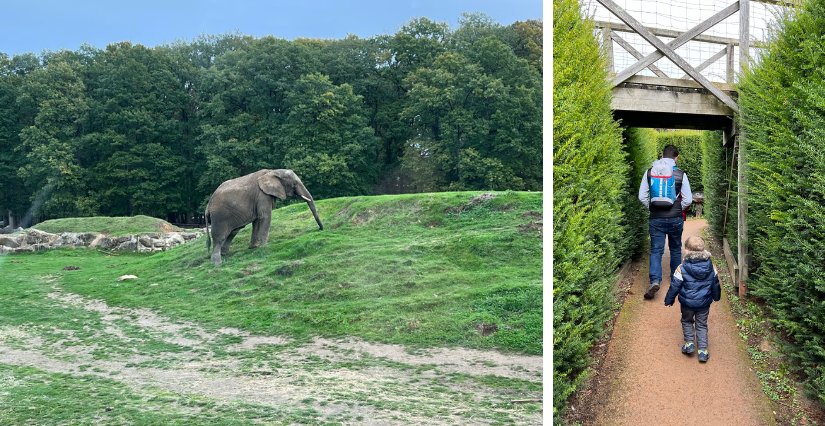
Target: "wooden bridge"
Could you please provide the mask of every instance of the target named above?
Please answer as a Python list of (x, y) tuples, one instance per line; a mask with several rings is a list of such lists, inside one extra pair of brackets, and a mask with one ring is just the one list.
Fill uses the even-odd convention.
[[(748, 66), (750, 47), (760, 47), (761, 43), (750, 40), (750, 5), (755, 2), (794, 7), (794, 0), (733, 0), (730, 5), (692, 28), (684, 32), (671, 29), (646, 27), (612, 0), (595, 0), (622, 23), (596, 20), (596, 26), (601, 29), (603, 42), (611, 60), (610, 65), (614, 115), (624, 126), (633, 127), (722, 130), (722, 142), (731, 152), (729, 157), (737, 162), (738, 196), (738, 258), (734, 260), (727, 249), (726, 257), (741, 295), (746, 294), (749, 259), (747, 247), (747, 229), (745, 219), (747, 211), (747, 184), (744, 172), (745, 135), (736, 123), (743, 119), (739, 113), (735, 81), (735, 48), (739, 49), (739, 61), (740, 71)], [(708, 43), (721, 49), (717, 53), (695, 67), (674, 51), (689, 41)], [(727, 18), (739, 13), (739, 33), (737, 38), (702, 34)], [(725, 82), (712, 82), (700, 72), (724, 58), (725, 64)], [(652, 54), (643, 55), (619, 33), (635, 33), (656, 49)], [(614, 49), (618, 45), (637, 60), (632, 66), (620, 71), (615, 70)], [(665, 74), (655, 63), (665, 57), (685, 74), (674, 78)], [(636, 75), (645, 69), (650, 70), (655, 76)], [(673, 38), (667, 44), (658, 37)]]

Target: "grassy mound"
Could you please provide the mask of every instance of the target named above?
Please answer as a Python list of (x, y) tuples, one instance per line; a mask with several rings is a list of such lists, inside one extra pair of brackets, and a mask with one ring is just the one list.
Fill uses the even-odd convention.
[(107, 234), (113, 236), (136, 234), (144, 232), (163, 232), (180, 231), (180, 229), (163, 220), (142, 215), (131, 217), (98, 217), (72, 218), (48, 220), (33, 226), (33, 228), (46, 232), (57, 234), (65, 232), (94, 232)]
[[(214, 267), (209, 261), (204, 239), (153, 255), (125, 253), (114, 259), (86, 250), (61, 250), (15, 255), (43, 274), (56, 273), (64, 290), (104, 300), (113, 305), (153, 308), (168, 316), (198, 321), (206, 327), (237, 327), (259, 333), (287, 335), (300, 339), (312, 336), (358, 336), (368, 340), (420, 346), (463, 346), (479, 348), (496, 348), (530, 354), (542, 354), (542, 193), (501, 192), (492, 197), (479, 192), (448, 193), (339, 198), (316, 202), (325, 230), (319, 231), (306, 204), (291, 205), (274, 210), (268, 246), (249, 250), (251, 225), (240, 232), (222, 266)], [(83, 269), (65, 273), (60, 270), (68, 262)], [(135, 274), (138, 279), (116, 283), (117, 276)]]

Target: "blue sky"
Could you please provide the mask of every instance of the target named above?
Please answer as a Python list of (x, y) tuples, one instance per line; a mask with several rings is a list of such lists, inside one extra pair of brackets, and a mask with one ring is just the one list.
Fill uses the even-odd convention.
[(271, 0), (198, 1), (192, 0), (134, 0), (130, 1), (106, 0), (40, 0), (18, 1), (0, 0), (0, 52), (12, 55), (25, 52), (39, 53), (43, 50), (76, 49), (84, 42), (103, 49), (107, 44), (126, 40), (148, 46), (153, 46), (181, 39), (190, 40), (203, 33), (214, 34), (238, 31), (257, 37), (268, 35), (289, 39), (300, 37), (327, 38), (342, 38), (350, 33), (364, 38), (380, 34), (391, 34), (412, 18), (423, 16), (436, 21), (445, 21), (455, 28), (462, 12), (483, 12), (505, 26), (519, 20), (543, 18), (543, 0), (340, 0)]

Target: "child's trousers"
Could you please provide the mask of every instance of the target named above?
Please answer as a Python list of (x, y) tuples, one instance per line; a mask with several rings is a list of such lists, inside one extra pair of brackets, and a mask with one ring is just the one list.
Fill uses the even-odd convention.
[[(685, 342), (694, 342), (694, 334), (697, 342), (697, 347), (700, 349), (707, 349), (708, 345), (708, 330), (707, 321), (709, 312), (709, 308), (703, 311), (693, 311), (684, 307), (683, 305), (680, 305), (682, 315), (681, 320)], [(695, 335), (694, 332), (694, 322), (695, 324)]]

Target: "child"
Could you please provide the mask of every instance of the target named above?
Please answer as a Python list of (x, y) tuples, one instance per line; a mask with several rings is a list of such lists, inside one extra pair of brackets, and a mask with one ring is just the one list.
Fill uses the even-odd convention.
[(696, 339), (699, 347), (699, 362), (705, 362), (710, 358), (707, 350), (708, 344), (708, 333), (707, 322), (711, 301), (719, 301), (721, 297), (721, 289), (716, 269), (712, 262), (710, 253), (705, 250), (704, 240), (697, 236), (690, 236), (685, 243), (685, 251), (682, 264), (677, 267), (664, 301), (666, 306), (672, 306), (678, 293), (682, 316), (681, 320), (685, 341), (682, 352), (686, 354), (694, 353), (694, 322)]

